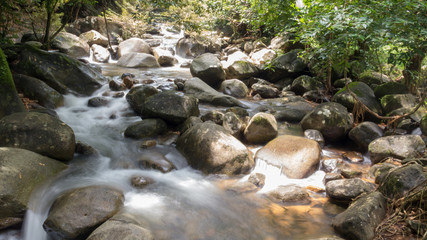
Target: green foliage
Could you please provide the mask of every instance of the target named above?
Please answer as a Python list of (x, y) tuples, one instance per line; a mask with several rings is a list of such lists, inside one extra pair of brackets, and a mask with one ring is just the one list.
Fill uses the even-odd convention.
[(23, 8), (27, 4), (28, 0), (1, 0), (0, 3), (0, 45), (6, 45), (12, 43), (11, 39), (16, 36), (18, 30), (16, 27), (22, 23), (21, 19), (23, 14)]

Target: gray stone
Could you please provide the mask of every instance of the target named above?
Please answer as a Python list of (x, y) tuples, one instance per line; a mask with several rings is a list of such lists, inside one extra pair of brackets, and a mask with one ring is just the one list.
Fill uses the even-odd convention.
[(117, 63), (118, 66), (133, 68), (146, 67), (144, 68), (156, 67), (160, 67), (159, 63), (157, 61), (153, 55), (142, 53), (131, 52), (123, 55), (120, 57)]
[(247, 95), (249, 91), (247, 86), (241, 81), (237, 79), (230, 79), (228, 80), (224, 80), (221, 84), (219, 91), (227, 95), (229, 95), (236, 98), (245, 98)]
[(250, 143), (265, 143), (273, 139), (277, 136), (278, 132), (278, 126), (276, 121), (273, 115), (266, 113), (258, 113), (251, 118), (248, 124), (243, 133), (246, 140)]
[(58, 197), (53, 204), (50, 210), (47, 218), (43, 224), (43, 228), (47, 231), (48, 235), (54, 239), (79, 239), (84, 238), (87, 236), (100, 225), (106, 221), (120, 210), (124, 202), (124, 196), (121, 191), (108, 186), (90, 186), (71, 190)]
[(110, 52), (105, 48), (97, 44), (93, 44), (91, 47), (92, 53), (93, 51), (92, 59), (96, 62), (102, 63), (106, 63), (109, 61), (110, 57)]
[(85, 41), (91, 46), (95, 45), (93, 44), (99, 45), (103, 47), (108, 47), (108, 39), (100, 33), (94, 30), (90, 30), (79, 35), (79, 38)]
[(154, 137), (167, 131), (167, 124), (161, 119), (143, 119), (143, 120), (132, 124), (125, 129), (124, 136), (127, 137), (136, 139), (140, 139), (150, 137)]
[(375, 234), (375, 229), (385, 217), (387, 207), (386, 200), (382, 194), (378, 192), (374, 192), (370, 194), (362, 197), (353, 202), (347, 210), (335, 217), (332, 221), (332, 225), (335, 231), (347, 239), (362, 240), (370, 240), (374, 238)]
[(57, 118), (44, 113), (28, 112), (22, 112), (9, 115), (0, 119), (0, 146), (7, 147), (23, 148), (58, 160), (65, 161), (71, 160), (73, 158), (75, 147), (75, 138), (73, 130), (67, 125)]
[(368, 193), (374, 189), (374, 185), (357, 178), (351, 179), (345, 179), (335, 180), (327, 182), (325, 187), (326, 193), (329, 198), (335, 202), (344, 203), (350, 203), (354, 199), (363, 193)]
[(175, 165), (170, 161), (162, 154), (160, 152), (154, 151), (148, 151), (146, 152), (145, 152), (139, 157), (138, 162), (141, 168), (146, 169), (152, 169), (161, 171), (162, 173), (166, 173), (171, 171), (177, 169)]
[(214, 173), (218, 173), (230, 175), (247, 173), (254, 165), (254, 161), (250, 152), (241, 142), (231, 135), (222, 127), (213, 123), (205, 122), (206, 123), (197, 124), (186, 131), (178, 138), (176, 145), (178, 150), (185, 156), (192, 167), (201, 171), (207, 174)]
[(313, 140), (319, 143), (320, 147), (322, 147), (326, 144), (325, 143), (322, 133), (320, 131), (312, 129), (308, 129), (304, 131), (304, 137), (305, 137), (309, 139)]
[(56, 36), (52, 42), (52, 47), (58, 49), (62, 52), (67, 54), (75, 58), (80, 58), (89, 57), (90, 53), (90, 48), (88, 44), (83, 40), (73, 34), (72, 34), (65, 32), (61, 32)]
[(238, 139), (241, 139), (241, 136), (244, 130), (244, 125), (238, 116), (233, 112), (226, 112), (224, 115), (222, 125), (226, 131)]
[(118, 49), (118, 54), (119, 58), (120, 58), (130, 53), (140, 53), (151, 54), (151, 48), (144, 40), (137, 38), (130, 38), (120, 43)]
[(158, 93), (159, 92), (156, 88), (152, 86), (143, 85), (141, 86), (133, 87), (128, 93), (126, 96), (126, 99), (130, 106), (136, 114), (141, 115), (141, 112), (143, 108), (145, 101), (151, 96)]
[(245, 79), (256, 76), (259, 72), (258, 68), (257, 68), (251, 63), (250, 62), (241, 60), (242, 61), (236, 61), (225, 69), (226, 77), (228, 79), (236, 78), (237, 79)]
[(368, 150), (372, 163), (377, 163), (384, 159), (384, 158), (391, 157), (402, 159), (414, 157), (421, 155), (425, 152), (426, 145), (420, 136), (416, 135), (403, 135), (399, 136), (391, 136), (381, 137), (376, 139), (369, 144)]
[(359, 146), (362, 150), (367, 151), (368, 149), (369, 144), (374, 140), (378, 138), (383, 136), (383, 130), (376, 124), (372, 122), (366, 121), (357, 125), (357, 126), (350, 130), (349, 134), (349, 138)]
[(209, 53), (205, 53), (195, 58), (191, 64), (190, 71), (193, 77), (199, 78), (210, 86), (213, 87), (219, 86), (224, 79), (225, 81), (225, 73), (221, 63), (217, 56), (213, 54)]
[(311, 77), (306, 75), (303, 75), (298, 77), (292, 82), (291, 89), (292, 91), (299, 95), (301, 95), (309, 91), (314, 90), (318, 90), (322, 88), (323, 88), (323, 84), (320, 82)]
[(287, 185), (283, 186), (280, 186), (268, 193), (269, 196), (280, 201), (284, 203), (303, 204), (309, 204), (311, 201), (308, 191), (304, 188), (296, 185)]
[(276, 87), (268, 85), (257, 83), (251, 86), (253, 96), (257, 94), (258, 94), (263, 98), (276, 98), (279, 96), (280, 92)]
[(268, 71), (269, 78), (273, 82), (277, 81), (286, 77), (300, 75), (306, 70), (307, 66), (303, 61), (297, 54), (302, 50), (293, 50), (276, 58), (271, 62), (272, 66), (272, 70)]

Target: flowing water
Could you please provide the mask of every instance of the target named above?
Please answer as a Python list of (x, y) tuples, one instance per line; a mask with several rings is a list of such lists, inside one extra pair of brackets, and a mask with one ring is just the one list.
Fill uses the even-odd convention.
[[(66, 171), (34, 192), (29, 205), (22, 231), (10, 231), (0, 235), (0, 239), (44, 240), (48, 238), (42, 226), (52, 203), (60, 194), (70, 189), (89, 185), (106, 184), (121, 189), (125, 195), (124, 212), (130, 212), (151, 230), (156, 239), (263, 239), (267, 240), (292, 239), (312, 239), (334, 235), (330, 225), (331, 217), (325, 214), (322, 207), (326, 200), (323, 193), (310, 192), (313, 200), (310, 205), (298, 206), (286, 206), (274, 202), (267, 198), (264, 193), (279, 185), (284, 185), (292, 183), (317, 189), (324, 189), (322, 181), (325, 172), (319, 171), (307, 179), (297, 180), (288, 179), (280, 173), (280, 169), (268, 165), (262, 162), (257, 162), (254, 171), (266, 175), (266, 186), (258, 192), (245, 189), (247, 177), (231, 178), (220, 176), (206, 176), (188, 166), (187, 162), (171, 143), (177, 137), (175, 132), (157, 139), (158, 145), (149, 151), (156, 151), (161, 153), (176, 166), (177, 170), (164, 174), (157, 171), (138, 168), (137, 158), (148, 150), (140, 148), (141, 141), (126, 139), (123, 133), (126, 127), (141, 119), (133, 114), (125, 99), (108, 97), (111, 101), (107, 106), (95, 108), (88, 107), (87, 102), (90, 97), (77, 97), (69, 94), (65, 98), (65, 105), (57, 110), (59, 118), (74, 129), (77, 140), (96, 148), (98, 154), (94, 156), (84, 156), (76, 155)], [(180, 68), (178, 63), (175, 67), (152, 69), (131, 69), (118, 67), (114, 63), (100, 64), (103, 74), (117, 80), (123, 72), (133, 73), (138, 80), (154, 80), (154, 85), (167, 89), (172, 88), (173, 81), (168, 79), (191, 77), (188, 69)], [(153, 179), (154, 183), (143, 189), (136, 189), (131, 186), (130, 181), (131, 176), (144, 176)], [(174, 45), (180, 36), (167, 33), (167, 44)], [(91, 96), (101, 96), (108, 91), (108, 83)], [(214, 107), (200, 106), (202, 113)], [(261, 146), (250, 146), (253, 153)], [(251, 107), (256, 108), (256, 103), (247, 102)]]

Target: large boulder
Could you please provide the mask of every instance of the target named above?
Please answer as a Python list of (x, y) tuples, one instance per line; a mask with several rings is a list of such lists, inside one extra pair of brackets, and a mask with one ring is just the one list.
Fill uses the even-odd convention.
[[(0, 147), (0, 223), (7, 222), (8, 219), (17, 218), (22, 220), (28, 207), (28, 201), (33, 190), (45, 180), (55, 175), (66, 168), (66, 165), (62, 163), (49, 158), (27, 150), (15, 148)], [(8, 227), (8, 224), (0, 224), (4, 227)]]
[(118, 67), (119, 66), (132, 68), (147, 67), (145, 68), (156, 67), (160, 67), (160, 66), (155, 57), (152, 55), (146, 53), (142, 53), (133, 52), (122, 55), (117, 62)]
[(236, 98), (245, 98), (247, 95), (249, 91), (248, 88), (245, 83), (237, 79), (231, 79), (227, 80), (224, 80), (221, 84), (219, 91), (225, 93), (223, 94), (229, 95)]
[(0, 92), (0, 119), (5, 116), (17, 112), (24, 112), (25, 108), (16, 90), (14, 82), (6, 57), (0, 47), (0, 87), (1, 85)]
[(167, 125), (162, 119), (158, 119), (154, 118), (155, 119), (144, 119), (141, 121), (134, 123), (127, 127), (124, 133), (124, 136), (127, 137), (136, 139), (140, 139), (150, 137), (154, 137), (167, 131)]
[(184, 86), (184, 93), (187, 95), (193, 96), (203, 103), (208, 103), (217, 106), (222, 106), (231, 107), (235, 106), (246, 107), (245, 105), (235, 98), (231, 96), (226, 95), (217, 91), (204, 82), (198, 78), (192, 78), (185, 81)]
[(161, 66), (167, 67), (168, 66), (174, 66), (179, 61), (172, 55), (174, 54), (170, 51), (159, 48), (157, 48), (153, 50), (154, 55), (156, 59), (160, 65)]
[(51, 207), (47, 218), (43, 224), (43, 227), (53, 239), (84, 239), (95, 229), (119, 211), (124, 202), (124, 195), (120, 190), (107, 186), (90, 186), (71, 190), (63, 194), (57, 198)]
[(193, 58), (198, 56), (204, 53), (206, 53), (207, 49), (206, 46), (205, 46), (193, 39), (189, 38), (181, 38), (177, 43), (176, 50), (176, 54), (181, 57), (188, 58)]
[(374, 140), (378, 138), (383, 136), (383, 130), (375, 123), (367, 121), (366, 121), (357, 125), (357, 126), (350, 130), (349, 134), (349, 138), (359, 146), (362, 150), (367, 151), (368, 149), (369, 144)]
[(136, 114), (141, 115), (141, 112), (145, 102), (149, 97), (160, 92), (153, 86), (141, 85), (143, 86), (138, 86), (134, 87), (130, 90), (126, 96), (126, 99), (130, 106)]
[(118, 49), (118, 54), (119, 58), (120, 58), (125, 55), (131, 53), (140, 53), (151, 54), (151, 48), (143, 39), (135, 38), (130, 38), (120, 43)]
[(44, 82), (36, 78), (20, 74), (14, 74), (13, 77), (15, 83), (18, 90), (24, 94), (24, 96), (33, 100), (37, 100), (37, 103), (45, 107), (50, 109), (54, 109), (58, 107), (63, 105), (64, 101), (63, 96)]
[(385, 113), (388, 114), (395, 110), (399, 109), (400, 108), (409, 108), (409, 109), (413, 107), (417, 104), (417, 101), (415, 96), (411, 94), (394, 94), (390, 95), (385, 95), (385, 96), (381, 98), (381, 105), (383, 108)]
[(322, 103), (317, 106), (301, 120), (301, 125), (304, 130), (309, 129), (313, 129), (318, 130), (322, 133), (326, 140), (331, 141), (337, 141), (341, 140), (346, 137), (347, 133), (351, 128), (353, 123), (353, 119), (345, 107), (340, 104), (332, 102)]
[(337, 215), (332, 221), (332, 225), (335, 231), (347, 239), (362, 240), (370, 240), (374, 238), (375, 234), (375, 229), (382, 221), (386, 215), (387, 204), (386, 199), (380, 192), (374, 192), (358, 199), (350, 205), (350, 207), (343, 212)]
[[(123, 28), (123, 27), (120, 23), (111, 21), (107, 21), (106, 25), (104, 18), (99, 16), (88, 16), (86, 17), (77, 19), (72, 25), (72, 27), (78, 31), (80, 33), (84, 33), (89, 31), (94, 30), (98, 32), (104, 36), (107, 36), (107, 27), (108, 25), (108, 32), (110, 35), (110, 39), (112, 40), (112, 44), (117, 44), (117, 38), (118, 36), (122, 36)], [(93, 14), (96, 15), (98, 14)]]
[(368, 193), (374, 189), (374, 185), (364, 181), (358, 178), (352, 179), (343, 179), (335, 180), (327, 182), (325, 187), (326, 193), (329, 198), (335, 202), (342, 203), (350, 203), (354, 199), (360, 195), (364, 193)]
[(89, 57), (90, 53), (90, 46), (85, 41), (81, 39), (77, 36), (73, 34), (65, 32), (61, 32), (56, 36), (52, 42), (52, 47), (58, 49), (59, 49), (59, 51), (69, 55), (75, 58), (80, 58)]
[(209, 53), (205, 53), (195, 58), (192, 62), (190, 67), (190, 71), (193, 77), (199, 78), (209, 85), (209, 86), (214, 87), (218, 86), (225, 78), (225, 73), (221, 63), (217, 56), (213, 54)]
[(247, 142), (252, 143), (265, 143), (273, 139), (277, 136), (278, 132), (278, 126), (276, 120), (272, 114), (266, 113), (261, 112), (254, 115), (250, 120), (247, 126), (244, 131), (244, 136)]
[(97, 44), (93, 44), (91, 47), (91, 49), (93, 53), (92, 58), (95, 62), (106, 63), (109, 61), (111, 55), (109, 51), (105, 48), (102, 46)]
[(119, 213), (111, 218), (93, 231), (86, 240), (115, 240), (119, 239), (124, 240), (130, 240), (135, 239), (144, 240), (154, 240), (154, 238), (149, 230), (144, 227), (141, 222), (137, 220), (137, 218), (128, 213)]
[[(382, 114), (381, 106), (378, 101), (372, 89), (366, 84), (362, 82), (353, 82), (348, 84), (348, 88), (357, 96), (357, 99), (367, 106), (371, 110), (376, 113), (380, 115)], [(335, 94), (332, 99), (333, 101), (341, 104), (346, 107), (348, 111), (353, 111), (354, 106), (356, 102), (353, 96), (348, 92), (346, 88), (343, 88)]]
[(235, 61), (234, 63), (229, 66), (225, 69), (226, 77), (228, 79), (236, 78), (241, 80), (256, 76), (258, 74), (259, 70), (251, 63), (247, 61)]
[(381, 137), (376, 139), (369, 144), (368, 149), (369, 153), (372, 163), (377, 163), (384, 159), (384, 158), (391, 157), (402, 159), (413, 157), (418, 157), (416, 156), (421, 155), (425, 152), (426, 144), (419, 135), (403, 135), (399, 136), (395, 136), (391, 136)]
[(176, 124), (182, 123), (191, 116), (199, 116), (198, 100), (196, 98), (188, 96), (182, 96), (178, 95), (174, 92), (162, 92), (149, 97), (148, 97), (144, 104), (142, 108), (141, 115), (145, 117), (160, 118), (164, 120), (169, 123)]
[(87, 65), (66, 55), (59, 53), (53, 53), (37, 49), (27, 45), (22, 46), (15, 46), (13, 49), (17, 54), (11, 66), (14, 72), (37, 78), (41, 80), (60, 93), (63, 94), (71, 92), (75, 92), (79, 94), (90, 95), (101, 86), (101, 82), (103, 82), (104, 78), (101, 73)]
[(271, 63), (271, 70), (268, 71), (268, 75), (270, 79), (270, 81), (275, 82), (286, 77), (294, 77), (300, 75), (302, 75), (307, 68), (307, 65), (303, 61), (298, 55), (301, 50), (293, 50), (280, 56), (274, 59)]
[(284, 135), (277, 137), (271, 141), (257, 152), (255, 156), (256, 161), (262, 160), (271, 165), (278, 167), (287, 177), (300, 179), (309, 176), (317, 170), (320, 162), (321, 154), (321, 149), (319, 145), (316, 141), (300, 137), (288, 135)]
[(63, 161), (72, 160), (75, 148), (75, 138), (73, 130), (67, 125), (58, 119), (47, 114), (32, 112), (24, 112), (8, 115), (0, 120), (0, 146), (22, 148), (56, 159)]
[(299, 95), (302, 95), (307, 92), (313, 90), (321, 90), (319, 89), (323, 88), (323, 84), (312, 77), (311, 77), (307, 75), (302, 75), (298, 77), (292, 82), (291, 89), (292, 91)]
[(298, 122), (300, 122), (305, 116), (306, 115), (312, 111), (314, 107), (306, 101), (298, 100), (299, 101), (290, 102), (282, 104), (273, 108), (274, 110), (274, 115), (277, 121)]
[(384, 74), (378, 73), (380, 72), (366, 71), (359, 76), (359, 81), (365, 83), (372, 88), (375, 89), (376, 86), (392, 81), (391, 78)]
[(379, 85), (375, 88), (374, 93), (377, 98), (381, 98), (386, 95), (399, 94), (407, 94), (410, 92), (409, 91), (408, 87), (404, 84), (399, 82), (392, 81), (390, 82), (384, 83), (380, 85)]
[(178, 139), (176, 145), (178, 150), (185, 156), (192, 167), (201, 171), (207, 174), (213, 173), (217, 173), (230, 175), (247, 173), (255, 165), (251, 154), (247, 148), (238, 140), (230, 134), (222, 127), (213, 123), (206, 122), (204, 123), (196, 124), (182, 134)]
[(79, 35), (79, 38), (85, 41), (91, 46), (94, 44), (95, 44), (99, 45), (103, 47), (107, 47), (109, 45), (107, 37), (104, 36), (100, 33), (94, 30), (90, 30)]
[(268, 84), (256, 83), (251, 86), (251, 93), (253, 96), (258, 94), (259, 95), (263, 98), (276, 98), (279, 96), (280, 92), (277, 88)]
[(390, 169), (386, 175), (381, 179), (379, 183), (380, 185), (378, 189), (381, 193), (390, 198), (395, 199), (399, 198), (404, 197), (406, 193), (415, 187), (421, 184), (426, 180), (426, 176), (421, 165), (417, 164), (411, 164), (397, 168)]
[(273, 50), (265, 48), (263, 49), (262, 49), (252, 53), (250, 56), (251, 61), (254, 63), (254, 64), (259, 65), (265, 64), (273, 59), (277, 56), (277, 53)]

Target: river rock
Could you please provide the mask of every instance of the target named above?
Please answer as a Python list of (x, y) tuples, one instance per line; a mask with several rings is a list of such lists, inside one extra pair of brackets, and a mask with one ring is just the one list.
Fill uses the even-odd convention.
[(404, 197), (407, 192), (417, 186), (423, 183), (426, 179), (425, 173), (423, 171), (423, 167), (418, 164), (411, 164), (397, 168), (392, 168), (379, 183), (380, 185), (378, 189), (384, 196), (394, 199)]
[(26, 149), (49, 157), (63, 161), (71, 160), (73, 157), (75, 146), (75, 138), (73, 130), (67, 125), (58, 119), (47, 114), (32, 112), (23, 112), (9, 115), (0, 119), (0, 146), (7, 147), (13, 147)]
[(195, 116), (190, 116), (185, 122), (180, 125), (179, 126), (178, 128), (181, 133), (183, 133), (189, 129), (193, 126), (199, 123), (203, 123), (203, 122), (200, 118)]
[(263, 49), (262, 49), (252, 53), (250, 56), (251, 59), (254, 64), (259, 65), (265, 64), (275, 58), (276, 58), (277, 54), (275, 51), (270, 49), (265, 48)]
[(256, 83), (251, 86), (252, 91), (252, 95), (254, 96), (257, 94), (258, 94), (263, 98), (276, 98), (279, 96), (280, 92), (276, 87), (269, 85), (258, 83)]
[(360, 75), (359, 80), (360, 82), (364, 82), (365, 83), (372, 88), (375, 89), (375, 87), (384, 83), (391, 82), (392, 80), (387, 75), (379, 73), (380, 72), (366, 71)]
[(363, 193), (367, 193), (375, 189), (374, 185), (364, 181), (358, 178), (354, 178), (352, 179), (345, 179), (335, 180), (327, 182), (325, 187), (326, 193), (329, 198), (335, 202), (342, 203), (349, 203), (358, 196)]
[(109, 100), (107, 98), (103, 97), (93, 97), (88, 100), (88, 106), (91, 107), (98, 107), (107, 106), (109, 102)]
[[(28, 207), (28, 203), (32, 191), (44, 181), (52, 177), (66, 168), (66, 165), (62, 163), (49, 158), (27, 150), (16, 148), (0, 147), (0, 222), (3, 222), (2, 227), (7, 227), (10, 225), (4, 222), (11, 222), (11, 224), (17, 221), (22, 222), (22, 220)], [(7, 219), (15, 219), (15, 221), (7, 221)]]
[(307, 65), (303, 61), (297, 54), (302, 50), (293, 50), (280, 56), (274, 59), (271, 63), (272, 69), (268, 71), (268, 75), (270, 79), (270, 81), (275, 82), (286, 77), (290, 77), (295, 76), (302, 75), (307, 68)]
[(230, 79), (228, 80), (224, 80), (221, 84), (219, 91), (227, 95), (229, 95), (236, 98), (245, 98), (247, 95), (249, 91), (248, 88), (245, 83), (244, 84), (241, 80), (235, 79)]
[(235, 98), (231, 96), (226, 95), (217, 91), (204, 82), (198, 78), (192, 78), (185, 81), (184, 86), (184, 93), (187, 95), (193, 96), (203, 103), (208, 103), (217, 106), (233, 107), (234, 106), (246, 107), (245, 105)]
[(126, 96), (126, 99), (130, 106), (136, 114), (141, 115), (141, 112), (143, 108), (145, 102), (149, 97), (158, 93), (159, 92), (155, 87), (147, 85), (141, 85), (143, 86), (138, 86), (134, 87), (130, 90)]
[(213, 123), (205, 122), (206, 123), (197, 124), (190, 128), (179, 137), (176, 144), (177, 148), (187, 159), (190, 165), (194, 168), (200, 170), (206, 174), (217, 173), (230, 175), (247, 173), (255, 165), (251, 154), (247, 148), (238, 140), (227, 132), (224, 128)]
[(265, 143), (273, 139), (277, 136), (278, 132), (278, 126), (276, 120), (272, 114), (266, 113), (261, 112), (254, 115), (250, 120), (247, 126), (244, 131), (244, 136), (246, 140), (250, 143)]
[(322, 103), (317, 106), (301, 120), (301, 125), (304, 130), (309, 129), (314, 129), (319, 130), (327, 141), (337, 141), (341, 140), (346, 137), (347, 133), (351, 128), (353, 123), (353, 119), (345, 107), (340, 104), (332, 102)]
[(16, 46), (12, 49), (18, 53), (19, 53), (11, 66), (14, 72), (37, 78), (41, 80), (57, 91), (62, 94), (73, 92), (84, 95), (90, 95), (101, 86), (101, 82), (105, 80), (101, 73), (87, 65), (66, 55), (59, 53), (53, 53), (33, 48), (34, 47), (22, 45), (24, 46)]
[(260, 173), (253, 173), (249, 176), (248, 181), (249, 182), (260, 188), (262, 188), (265, 184), (265, 178), (266, 178), (264, 174)]
[(298, 100), (294, 102), (289, 102), (282, 104), (279, 105), (281, 106), (276, 106), (273, 108), (275, 112), (274, 115), (277, 121), (298, 122), (298, 123), (309, 113), (314, 109), (313, 105), (308, 103), (308, 102), (300, 100)]
[(103, 47), (108, 47), (109, 44), (108, 41), (107, 37), (104, 36), (100, 33), (94, 30), (90, 30), (79, 35), (79, 38), (85, 41), (91, 46), (92, 46), (95, 44), (99, 45)]
[(379, 85), (375, 88), (374, 93), (377, 98), (381, 98), (386, 95), (401, 94), (407, 94), (410, 92), (409, 91), (408, 87), (404, 84), (399, 82), (393, 81), (385, 83)]
[(179, 56), (186, 58), (191, 58), (196, 57), (204, 53), (207, 51), (206, 46), (205, 46), (193, 39), (189, 38), (183, 38), (179, 40), (178, 40), (176, 48), (176, 54)]
[(427, 136), (427, 114), (425, 114), (420, 123), (420, 127), (423, 134)]
[(262, 160), (272, 165), (282, 169), (281, 171), (289, 178), (295, 178), (299, 179), (307, 177), (316, 171), (320, 162), (321, 154), (321, 150), (319, 144), (312, 140), (301, 137), (287, 135), (283, 135), (275, 138), (257, 152), (255, 156), (256, 161)]
[(92, 59), (96, 62), (102, 63), (106, 63), (109, 61), (110, 57), (110, 52), (105, 48), (100, 45), (96, 44), (93, 44), (91, 47), (92, 53), (93, 51)]
[(304, 137), (308, 139), (310, 139), (315, 141), (320, 144), (318, 145), (321, 147), (323, 147), (325, 144), (324, 138), (321, 132), (317, 130), (312, 129), (308, 129), (304, 131)]
[(199, 78), (210, 86), (213, 87), (219, 86), (224, 79), (225, 81), (225, 73), (221, 63), (217, 56), (213, 54), (209, 53), (205, 53), (195, 58), (191, 64), (190, 71), (193, 77)]
[(109, 82), (109, 86), (110, 90), (115, 91), (123, 91), (127, 89), (126, 85), (122, 83), (120, 83), (114, 80), (110, 80)]
[(90, 53), (90, 47), (85, 41), (81, 39), (77, 36), (73, 34), (65, 32), (61, 32), (56, 36), (52, 42), (52, 47), (58, 49), (59, 49), (60, 52), (65, 53), (75, 58), (80, 58), (89, 57)]
[(154, 183), (154, 180), (148, 177), (137, 175), (131, 177), (130, 182), (132, 186), (133, 187), (138, 189), (142, 189), (151, 184)]
[(199, 116), (198, 100), (196, 98), (188, 96), (182, 96), (178, 95), (174, 92), (162, 92), (151, 96), (147, 98), (142, 107), (141, 115), (145, 117), (160, 118), (164, 120), (169, 123), (176, 124), (182, 123), (191, 116)]
[(292, 82), (291, 89), (292, 91), (299, 95), (301, 95), (309, 91), (314, 90), (318, 90), (322, 88), (323, 86), (323, 84), (312, 77), (306, 75), (302, 75), (298, 77)]
[(120, 190), (107, 186), (89, 186), (71, 190), (59, 196), (55, 201), (51, 207), (47, 218), (43, 224), (43, 227), (51, 238), (55, 239), (84, 239), (95, 229), (119, 211), (124, 202), (124, 195)]
[(236, 61), (225, 69), (227, 79), (234, 79), (232, 78), (241, 79), (245, 79), (256, 76), (258, 74), (259, 70), (251, 63), (247, 61), (241, 61)]
[(311, 201), (308, 191), (304, 188), (296, 185), (287, 185), (283, 186), (280, 186), (268, 193), (269, 196), (280, 201), (284, 203), (303, 204), (309, 204)]
[(409, 108), (409, 109), (415, 106), (417, 102), (416, 98), (414, 95), (410, 94), (394, 94), (392, 95), (385, 95), (385, 96), (381, 98), (381, 105), (383, 108), (385, 113), (388, 114), (393, 111), (402, 108)]
[(210, 121), (214, 122), (214, 123), (219, 125), (223, 125), (223, 121), (224, 113), (220, 111), (216, 110), (206, 112), (203, 116), (202, 114), (201, 119), (203, 122)]
[[(378, 114), (381, 115), (382, 113), (381, 105), (379, 104), (373, 91), (368, 85), (362, 82), (353, 82), (348, 85), (349, 89), (356, 95), (359, 101), (366, 105), (369, 109)], [(356, 102), (354, 98), (349, 93), (346, 88), (343, 88), (333, 96), (332, 101), (339, 103), (346, 107), (348, 111), (353, 111), (354, 106)]]
[(86, 17), (77, 19), (74, 23), (73, 21), (72, 27), (76, 29), (78, 32), (83, 33), (93, 30), (97, 31), (98, 32), (104, 36), (107, 36), (107, 28), (106, 26), (108, 26), (108, 30), (112, 44), (117, 44), (117, 36), (122, 36), (123, 28), (123, 26), (119, 23), (108, 20), (106, 25), (105, 22), (104, 18), (100, 16), (88, 16)]
[(64, 99), (62, 95), (44, 82), (39, 79), (24, 75), (20, 74), (14, 74), (13, 79), (15, 83), (17, 89), (24, 94), (24, 96), (29, 98), (33, 100), (37, 100), (37, 103), (44, 107), (51, 109), (54, 109), (63, 105)]
[(144, 227), (143, 227), (142, 223), (138, 221), (136, 217), (133, 216), (129, 213), (119, 213), (111, 218), (93, 231), (86, 240), (115, 240), (119, 239), (124, 240), (154, 240), (154, 238), (150, 231)]
[(419, 135), (403, 135), (399, 136), (391, 136), (381, 137), (376, 139), (369, 144), (368, 150), (372, 163), (377, 163), (384, 159), (384, 158), (391, 157), (402, 159), (414, 157), (421, 155), (425, 152), (426, 144)]
[(335, 217), (332, 221), (332, 225), (335, 231), (347, 239), (362, 240), (369, 240), (374, 238), (375, 234), (375, 229), (382, 221), (386, 217), (387, 203), (385, 198), (380, 192), (373, 192), (356, 200), (356, 201), (351, 204), (349, 208)]
[(155, 67), (160, 67), (159, 63), (157, 61), (153, 55), (142, 53), (131, 52), (123, 55), (120, 57), (117, 63), (118, 66), (133, 68), (146, 67), (146, 68)]
[(152, 169), (161, 171), (162, 173), (166, 173), (171, 171), (177, 169), (175, 165), (170, 161), (162, 154), (160, 152), (154, 151), (148, 151), (144, 153), (139, 157), (138, 162), (141, 168), (146, 169)]
[(238, 139), (241, 139), (241, 136), (244, 130), (244, 125), (243, 123), (237, 115), (233, 112), (226, 112), (223, 117), (223, 121), (222, 125), (226, 131)]
[(170, 51), (159, 48), (157, 48), (153, 50), (154, 55), (160, 65), (161, 66), (166, 67), (170, 66), (174, 66), (178, 61), (173, 55)]
[(158, 119), (155, 118), (151, 119), (144, 119), (141, 121), (134, 123), (127, 127), (124, 133), (124, 136), (127, 137), (136, 139), (140, 139), (150, 137), (154, 137), (167, 131), (167, 125), (162, 119)]
[(357, 126), (350, 130), (349, 134), (349, 138), (359, 146), (362, 150), (367, 151), (368, 149), (369, 144), (374, 140), (383, 136), (383, 130), (375, 123), (367, 121), (366, 121), (357, 125)]
[(144, 40), (137, 38), (130, 38), (120, 43), (118, 49), (118, 54), (119, 58), (120, 58), (130, 53), (144, 53), (150, 55), (151, 55), (151, 48)]

